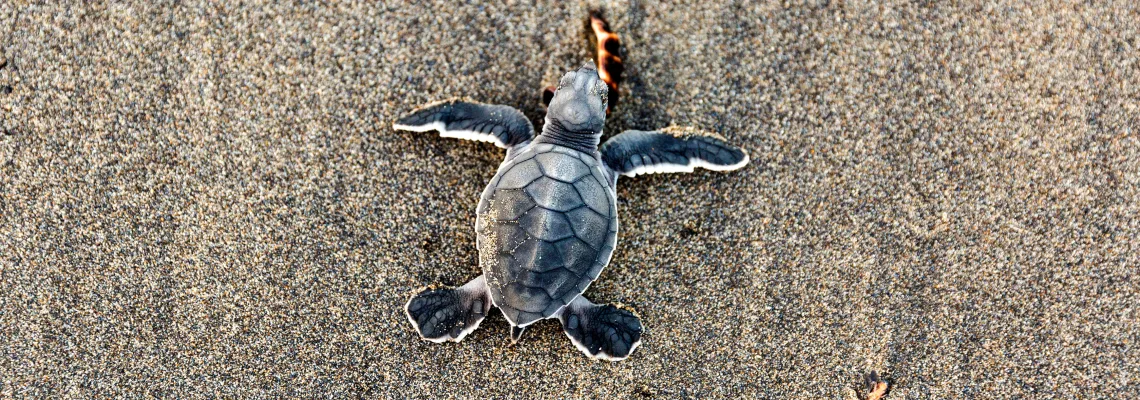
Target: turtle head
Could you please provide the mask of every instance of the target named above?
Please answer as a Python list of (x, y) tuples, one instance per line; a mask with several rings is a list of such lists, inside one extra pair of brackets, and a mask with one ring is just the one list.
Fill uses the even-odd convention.
[(575, 71), (571, 71), (562, 76), (548, 107), (546, 125), (564, 131), (563, 134), (600, 134), (604, 125), (608, 100), (609, 88), (599, 77), (596, 67), (591, 63), (587, 63)]

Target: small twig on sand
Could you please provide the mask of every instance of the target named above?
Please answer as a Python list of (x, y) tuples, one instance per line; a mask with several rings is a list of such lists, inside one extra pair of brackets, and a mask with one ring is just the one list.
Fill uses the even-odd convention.
[(871, 371), (865, 378), (867, 394), (865, 400), (881, 400), (887, 392), (888, 384), (884, 381), (882, 381), (880, 375), (875, 371)]

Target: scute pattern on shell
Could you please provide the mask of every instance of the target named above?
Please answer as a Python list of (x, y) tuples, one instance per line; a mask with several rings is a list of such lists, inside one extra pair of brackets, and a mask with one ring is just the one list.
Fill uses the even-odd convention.
[(598, 157), (557, 146), (542, 144), (521, 150), (517, 156), (505, 162), (483, 193), (477, 212), (476, 232), (481, 264), (494, 302), (513, 324), (524, 325), (551, 316), (585, 290), (606, 265), (616, 244), (617, 222), (615, 196)]

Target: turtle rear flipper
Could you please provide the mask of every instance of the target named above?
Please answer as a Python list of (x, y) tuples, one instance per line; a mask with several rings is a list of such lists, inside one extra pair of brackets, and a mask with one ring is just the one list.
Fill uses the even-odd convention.
[(590, 358), (612, 361), (620, 361), (629, 356), (638, 347), (643, 329), (639, 317), (630, 311), (611, 304), (601, 305), (594, 304), (582, 296), (578, 297), (565, 307), (558, 316), (566, 333), (576, 347)]
[(491, 306), (485, 279), (481, 276), (458, 288), (427, 288), (415, 295), (405, 306), (406, 315), (423, 339), (438, 343), (446, 341), (459, 342), (469, 333), (478, 327), (489, 311)]

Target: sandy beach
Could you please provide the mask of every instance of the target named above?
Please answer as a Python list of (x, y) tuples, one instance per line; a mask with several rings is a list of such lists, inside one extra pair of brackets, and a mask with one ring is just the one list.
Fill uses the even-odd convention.
[[(530, 398), (724, 398), (853, 399), (867, 371), (878, 370), (891, 387), (886, 399), (1128, 398), (1140, 390), (1140, 6), (1134, 1), (868, 2), (855, 1), (561, 2), (549, 1), (269, 3), (136, 2), (132, 4), (41, 4), (15, 0), (0, 5), (0, 398), (253, 398), (274, 397), (519, 399)], [(574, 348), (555, 320), (541, 321), (511, 347), (506, 320), (496, 311), (461, 343), (434, 344), (419, 339), (401, 310), (410, 295), (428, 284), (461, 285), (479, 274), (473, 227), (478, 196), (505, 153), (490, 144), (391, 130), (392, 120), (424, 103), (458, 96), (517, 107), (541, 128), (540, 89), (590, 59), (582, 26), (588, 9), (600, 5), (623, 41), (626, 67), (621, 102), (606, 123), (606, 138), (624, 130), (690, 126), (714, 132), (747, 150), (753, 162), (741, 171), (642, 176), (618, 181), (619, 235), (612, 261), (586, 294), (596, 302), (619, 302), (639, 312), (646, 330), (641, 347), (625, 362), (591, 361)]]

